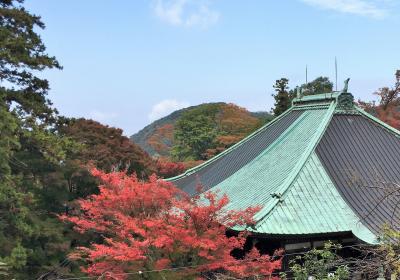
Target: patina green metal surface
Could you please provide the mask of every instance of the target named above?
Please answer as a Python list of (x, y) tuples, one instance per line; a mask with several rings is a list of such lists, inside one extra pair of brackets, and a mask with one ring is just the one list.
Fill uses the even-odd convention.
[(358, 238), (368, 243), (376, 243), (375, 235), (362, 224), (359, 219), (348, 206), (339, 193), (319, 160), (317, 155), (313, 152), (302, 169), (299, 174), (286, 193), (282, 195), (278, 204), (261, 220), (256, 224), (255, 231), (259, 233), (274, 234), (316, 234), (338, 232), (347, 232), (351, 231)]
[(168, 181), (173, 182), (178, 179), (196, 172), (201, 169), (205, 167), (214, 161), (235, 149), (239, 146), (244, 144), (244, 143), (248, 141), (255, 136), (260, 133), (268, 127), (278, 122), (292, 111), (292, 107), (282, 114), (257, 130), (237, 143), (225, 150), (219, 154), (201, 164), (187, 170), (183, 173), (174, 177), (168, 178), (165, 180)]
[(302, 102), (310, 102), (321, 101), (325, 101), (329, 99), (337, 99), (341, 92), (331, 92), (329, 93), (325, 93), (310, 95), (306, 95), (302, 96), (299, 98), (297, 97), (293, 99), (293, 104), (299, 103)]
[[(262, 234), (287, 235), (300, 235), (351, 232), (361, 240), (372, 244), (377, 242), (376, 236), (365, 226), (361, 223), (360, 219), (339, 193), (316, 154), (315, 149), (329, 124), (334, 114), (360, 114), (382, 125), (399, 136), (399, 132), (356, 107), (353, 103), (352, 95), (346, 91), (347, 84), (343, 91), (304, 96), (299, 93), (293, 101), (293, 106), (283, 116), (294, 110), (304, 111), (279, 137), (255, 158), (211, 189), (220, 193), (228, 195), (230, 201), (226, 209), (243, 209), (250, 206), (260, 206), (261, 210), (254, 216), (256, 224), (252, 231)], [(191, 169), (181, 176), (169, 179), (172, 181), (183, 176), (194, 173), (203, 168), (216, 159), (223, 156), (250, 139), (269, 125), (267, 125), (211, 160), (195, 168)], [(273, 123), (278, 123), (282, 117), (275, 119)]]
[(283, 194), (291, 184), (304, 164), (314, 148), (319, 138), (322, 134), (333, 113), (333, 104), (328, 108), (315, 108), (305, 112), (273, 143), (262, 153), (255, 159), (212, 189), (227, 194), (231, 201), (227, 207), (231, 209), (242, 209), (251, 206), (259, 205), (263, 207), (261, 211), (255, 215), (255, 219), (260, 220), (274, 207), (279, 199), (275, 198), (274, 194)]

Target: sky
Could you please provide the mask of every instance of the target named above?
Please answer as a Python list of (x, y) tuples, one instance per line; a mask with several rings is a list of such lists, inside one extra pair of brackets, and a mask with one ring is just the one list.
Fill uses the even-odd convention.
[(273, 105), (273, 85), (276, 79), (287, 77), (291, 88), (305, 82), (305, 68), (308, 67), (308, 80), (321, 76), (326, 76), (335, 81), (334, 59), (336, 55), (338, 63), (338, 89), (343, 88), (343, 80), (350, 77), (349, 89), (357, 99), (374, 100), (373, 92), (381, 87), (394, 85), (394, 72), (400, 68), (400, 39), (398, 35), (400, 23), (400, 0), (261, 0), (243, 1), (221, 0), (122, 0), (115, 1), (97, 0), (26, 0), (24, 5), (30, 11), (41, 16), (46, 26), (45, 30), (39, 31), (50, 55), (55, 55), (63, 66), (63, 70), (48, 70), (42, 75), (49, 80), (51, 88), (49, 97), (61, 114), (70, 117), (81, 117), (90, 118), (111, 126), (122, 128), (128, 137), (153, 121), (177, 109), (206, 102), (232, 102), (251, 111), (269, 111)]

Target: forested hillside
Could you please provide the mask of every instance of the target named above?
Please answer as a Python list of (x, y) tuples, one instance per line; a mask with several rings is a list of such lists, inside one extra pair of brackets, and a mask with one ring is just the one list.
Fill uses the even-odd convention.
[[(236, 105), (224, 103), (212, 103), (202, 104), (178, 110), (165, 117), (158, 120), (145, 127), (136, 134), (132, 135), (130, 139), (141, 147), (152, 156), (158, 156), (179, 159), (179, 157), (174, 156), (172, 151), (174, 146), (179, 145), (175, 135), (183, 130), (188, 124), (187, 119), (192, 118), (191, 124), (199, 128), (201, 127), (204, 129), (207, 124), (212, 126), (212, 134), (208, 135), (213, 139), (207, 139), (203, 152), (208, 152), (208, 155), (191, 157), (191, 160), (200, 160), (211, 156), (219, 152), (229, 146), (237, 142), (263, 124), (272, 119), (272, 115), (266, 112), (250, 112)], [(177, 123), (180, 124), (180, 130), (177, 129)], [(181, 148), (174, 148), (176, 150)], [(194, 123), (193, 119), (196, 119)]]
[[(257, 206), (237, 212), (224, 211), (229, 199), (224, 196), (220, 201), (215, 194), (205, 195), (210, 203), (200, 204), (200, 196), (193, 199), (183, 194), (171, 184), (159, 179), (176, 175), (189, 166), (185, 163), (206, 160), (236, 143), (270, 120), (272, 116), (264, 112), (252, 113), (233, 104), (219, 103), (207, 103), (177, 111), (149, 125), (129, 139), (121, 129), (107, 126), (96, 121), (82, 118), (67, 118), (61, 115), (48, 97), (49, 85), (44, 70), (62, 70), (62, 63), (48, 53), (38, 32), (46, 27), (40, 17), (32, 14), (24, 8), (22, 0), (0, 0), (0, 279), (118, 279), (107, 273), (113, 268), (122, 273), (136, 271), (139, 278), (143, 271), (160, 272), (168, 267), (172, 279), (176, 279), (175, 269), (179, 267), (196, 267), (196, 271), (225, 270), (238, 277), (269, 275), (280, 266), (280, 257), (260, 256), (256, 249), (246, 258), (238, 260), (230, 253), (245, 244), (246, 235), (227, 236), (227, 227), (251, 225), (251, 218), (257, 211)], [(359, 102), (364, 108), (395, 127), (400, 128), (400, 71), (396, 71), (395, 86), (378, 89), (379, 104)], [(288, 87), (288, 79), (283, 78), (275, 84), (275, 115), (286, 110), (292, 97)], [(304, 87), (311, 92), (321, 90), (312, 81)], [(325, 77), (318, 82), (333, 87)], [(78, 258), (77, 249), (84, 255)]]

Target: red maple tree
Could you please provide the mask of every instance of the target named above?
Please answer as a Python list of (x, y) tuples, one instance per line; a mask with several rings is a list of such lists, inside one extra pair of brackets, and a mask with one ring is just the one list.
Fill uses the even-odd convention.
[(104, 184), (99, 187), (100, 193), (78, 201), (81, 210), (71, 216), (60, 216), (63, 220), (71, 222), (79, 233), (90, 232), (96, 236), (89, 247), (79, 247), (71, 257), (83, 260), (86, 264), (82, 269), (90, 275), (103, 275), (107, 279), (126, 279), (129, 275), (159, 273), (164, 274), (157, 276), (166, 279), (180, 279), (190, 277), (199, 277), (205, 273), (217, 272), (240, 278), (258, 275), (272, 278), (271, 274), (282, 266), (279, 254), (273, 257), (261, 255), (255, 247), (243, 257), (239, 259), (232, 255), (233, 250), (242, 249), (248, 235), (246, 231), (236, 234), (227, 234), (227, 229), (236, 226), (246, 226), (253, 223), (252, 216), (260, 209), (250, 208), (240, 211), (224, 210), (229, 198), (209, 192), (191, 198), (170, 183), (153, 176), (147, 181), (139, 181), (135, 175), (129, 176), (122, 172), (105, 173), (95, 169), (91, 172)]
[(163, 178), (170, 178), (178, 175), (183, 173), (186, 169), (184, 163), (180, 162), (172, 162), (165, 158), (159, 158), (156, 163), (156, 165), (157, 175)]

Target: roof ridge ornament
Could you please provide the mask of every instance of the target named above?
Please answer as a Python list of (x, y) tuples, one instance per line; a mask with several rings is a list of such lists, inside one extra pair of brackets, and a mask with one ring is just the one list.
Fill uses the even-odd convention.
[(338, 97), (338, 107), (341, 109), (346, 110), (350, 110), (354, 109), (354, 96), (350, 93), (348, 91), (348, 85), (350, 78), (347, 78), (344, 82), (344, 87), (339, 96)]
[(350, 78), (347, 78), (344, 82), (344, 87), (342, 91), (342, 93), (347, 93), (348, 91), (348, 84), (350, 80)]

